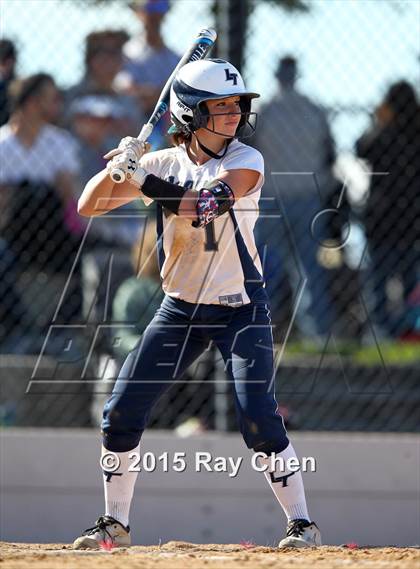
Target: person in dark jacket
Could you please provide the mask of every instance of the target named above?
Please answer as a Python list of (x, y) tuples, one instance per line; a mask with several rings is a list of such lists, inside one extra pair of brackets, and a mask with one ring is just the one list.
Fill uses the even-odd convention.
[(10, 83), (15, 77), (15, 70), (17, 59), (16, 47), (12, 41), (8, 39), (1, 39), (0, 42), (0, 126), (7, 123), (10, 117), (10, 104), (8, 91)]
[[(371, 261), (371, 283), (373, 291), (373, 319), (385, 336), (394, 336), (400, 334), (400, 323), (404, 318), (408, 297), (419, 281), (420, 247), (420, 164), (418, 160), (420, 153), (420, 110), (413, 87), (407, 81), (399, 81), (390, 87), (381, 105), (376, 109), (374, 125), (356, 142), (356, 150), (359, 157), (366, 159), (372, 172), (370, 190), (365, 209), (365, 225)], [(391, 310), (387, 290), (387, 285), (389, 278), (396, 275), (400, 277), (403, 290), (403, 310), (397, 311)]]

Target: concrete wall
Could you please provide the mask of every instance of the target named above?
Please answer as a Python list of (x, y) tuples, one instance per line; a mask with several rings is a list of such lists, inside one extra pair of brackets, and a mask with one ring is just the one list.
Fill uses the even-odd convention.
[[(260, 544), (274, 545), (284, 534), (285, 518), (262, 474), (252, 469), (250, 460), (252, 455), (244, 446), (240, 437), (234, 434), (205, 434), (196, 438), (182, 439), (167, 431), (149, 431), (144, 438), (143, 452), (152, 451), (157, 457), (166, 451), (171, 458), (175, 452), (186, 452), (187, 469), (184, 473), (163, 472), (160, 463), (154, 473), (139, 473), (131, 519), (134, 544), (154, 544), (171, 540), (230, 543), (248, 539)], [(317, 472), (304, 474), (310, 513), (322, 530), (324, 543), (335, 544), (351, 542), (374, 545), (414, 545), (420, 542), (419, 476), (420, 472), (420, 435), (317, 433), (292, 433), (292, 440), (299, 456), (314, 456), (317, 462)], [(1, 434), (0, 447), (0, 538), (7, 541), (36, 542), (69, 542), (103, 513), (102, 478), (98, 466), (99, 438), (96, 432), (86, 430), (8, 429)], [(237, 478), (231, 478), (225, 473), (194, 472), (195, 452), (209, 451), (214, 456), (245, 457)]]

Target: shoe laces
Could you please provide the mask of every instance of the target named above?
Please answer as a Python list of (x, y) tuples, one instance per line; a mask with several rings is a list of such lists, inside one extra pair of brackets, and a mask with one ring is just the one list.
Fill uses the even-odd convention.
[(100, 516), (97, 521), (96, 519), (95, 525), (91, 528), (86, 529), (84, 533), (86, 535), (90, 535), (95, 533), (99, 531), (102, 531), (108, 535), (112, 541), (113, 537), (106, 528), (117, 523), (113, 518), (104, 516)]
[(304, 519), (294, 519), (296, 520), (291, 520), (288, 524), (286, 535), (288, 537), (301, 537), (306, 527), (307, 528), (311, 523)]

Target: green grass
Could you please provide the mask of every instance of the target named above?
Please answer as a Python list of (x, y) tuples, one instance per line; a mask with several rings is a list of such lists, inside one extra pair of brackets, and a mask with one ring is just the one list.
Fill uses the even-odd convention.
[(359, 364), (364, 365), (375, 365), (382, 364), (382, 358), (385, 365), (404, 365), (416, 363), (420, 363), (420, 343), (398, 342), (388, 342), (379, 344), (379, 353), (377, 347), (378, 346), (372, 346), (360, 348), (354, 353), (354, 361)]
[[(384, 342), (370, 346), (361, 346), (355, 342), (349, 341), (330, 341), (325, 352), (326, 355), (337, 355), (337, 354), (356, 364), (369, 366), (378, 365), (397, 365), (403, 365), (420, 363), (420, 343), (400, 342), (401, 341), (388, 342)], [(284, 354), (285, 358), (289, 357), (295, 359), (297, 355), (303, 357), (308, 356), (320, 355), (324, 350), (323, 346), (314, 342), (309, 341), (293, 341), (288, 344)]]

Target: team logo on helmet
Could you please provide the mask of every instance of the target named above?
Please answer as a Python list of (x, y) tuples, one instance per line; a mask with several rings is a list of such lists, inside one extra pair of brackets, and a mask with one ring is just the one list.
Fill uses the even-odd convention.
[(233, 73), (227, 68), (225, 68), (226, 77), (226, 81), (233, 81), (233, 85), (237, 85), (237, 79), (238, 75), (237, 73)]

